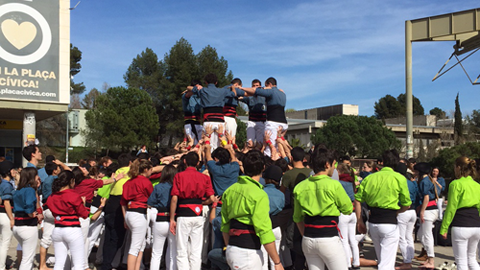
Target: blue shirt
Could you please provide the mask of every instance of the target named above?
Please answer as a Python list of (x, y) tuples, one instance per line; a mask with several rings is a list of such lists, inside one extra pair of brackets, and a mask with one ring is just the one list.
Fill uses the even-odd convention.
[(28, 162), (26, 167), (29, 168), (27, 167), (32, 167), (36, 169), (38, 168), (33, 164), (29, 162)]
[(266, 184), (263, 190), (267, 193), (269, 200), (270, 209), (269, 214), (271, 215), (275, 215), (282, 211), (285, 205), (285, 195), (279, 190), (278, 190), (274, 184)]
[(354, 197), (355, 193), (354, 192), (353, 183), (351, 182), (344, 181), (338, 180), (341, 184), (344, 189), (352, 202), (353, 202), (355, 198)]
[[(246, 93), (242, 90), (238, 88), (235, 89), (236, 93), (236, 96), (229, 96), (225, 98), (224, 103), (225, 101), (225, 106), (232, 106), (237, 107), (238, 105), (238, 97), (246, 95), (244, 94)], [(223, 87), (227, 90), (230, 91), (231, 91), (231, 85)]]
[(38, 175), (40, 178), (42, 183), (48, 176), (47, 172), (46, 174), (45, 166), (44, 168), (38, 169)]
[(14, 212), (24, 212), (28, 214), (32, 213), (36, 210), (37, 206), (37, 202), (36, 191), (31, 187), (26, 187), (16, 191), (13, 195), (13, 198)]
[(270, 89), (257, 88), (255, 92), (255, 96), (261, 96), (265, 97), (266, 101), (267, 111), (267, 120), (272, 121), (283, 123), (287, 123), (286, 117), (285, 117), (286, 95), (283, 91), (280, 91), (277, 87), (273, 87)]
[(204, 108), (215, 107), (219, 107), (224, 108), (224, 101), (226, 97), (234, 97), (235, 93), (225, 88), (218, 88), (213, 84), (209, 84), (208, 86), (203, 88), (199, 91), (195, 86), (192, 90), (194, 94), (198, 95), (200, 101), (200, 105)]
[[(437, 181), (442, 187), (440, 192), (443, 192), (444, 191), (446, 187), (446, 183), (444, 178), (443, 177), (439, 177), (438, 176)], [(440, 198), (440, 194), (439, 192), (439, 196)]]
[(266, 104), (265, 97), (261, 96), (251, 96), (249, 97), (243, 97), (243, 98), (239, 100), (243, 102), (248, 106), (249, 110), (249, 113), (254, 112), (261, 113), (266, 112)]
[(193, 95), (189, 98), (186, 97), (186, 94), (183, 94), (182, 97), (182, 105), (183, 111), (184, 113), (188, 113), (194, 115), (201, 115), (201, 109), (200, 100), (198, 96), (197, 95)]
[(170, 207), (171, 197), (172, 184), (171, 184), (167, 182), (163, 182), (165, 183), (160, 183), (156, 185), (155, 186), (152, 193), (151, 194), (147, 201), (147, 204), (151, 206), (156, 208), (163, 207), (169, 208)]
[(416, 204), (417, 202), (418, 186), (416, 182), (415, 181), (411, 181), (407, 179), (406, 178), (408, 188), (409, 190), (410, 197), (412, 202), (412, 207), (414, 207), (419, 206)]
[(13, 197), (14, 189), (11, 183), (8, 181), (4, 179), (1, 179), (0, 188), (0, 199), (1, 197), (2, 201), (7, 200), (12, 200)]
[(224, 191), (232, 185), (237, 182), (240, 170), (238, 162), (234, 162), (228, 163), (221, 165), (213, 160), (207, 161), (207, 166), (212, 182), (214, 190), (217, 195), (223, 195)]
[(420, 197), (420, 201), (423, 202), (423, 199), (425, 195), (428, 195), (429, 197), (429, 201), (433, 200), (436, 198), (435, 191), (435, 187), (437, 190), (437, 194), (440, 195), (440, 191), (441, 191), (439, 187), (434, 185), (431, 181), (428, 176), (427, 176), (419, 182), (418, 186)]
[(41, 183), (42, 191), (42, 201), (45, 202), (46, 202), (47, 198), (52, 194), (52, 185), (54, 180), (58, 178), (58, 176), (49, 175), (51, 176), (47, 176), (47, 178)]

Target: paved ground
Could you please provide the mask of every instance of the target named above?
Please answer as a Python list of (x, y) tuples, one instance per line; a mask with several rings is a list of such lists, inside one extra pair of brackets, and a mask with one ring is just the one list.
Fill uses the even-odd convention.
[[(453, 252), (452, 248), (450, 247), (436, 246), (435, 249), (436, 256), (435, 265), (436, 266), (446, 261), (450, 264), (454, 261)], [(13, 236), (12, 239), (9, 250), (8, 255), (7, 261), (7, 265), (11, 264), (12, 261), (16, 260), (16, 253), (17, 241)], [(368, 259), (375, 259), (375, 254), (372, 242), (365, 242), (364, 248), (365, 258)], [(417, 255), (421, 249), (421, 245), (419, 243), (415, 243), (416, 251)], [(397, 252), (397, 263), (401, 263), (402, 261), (400, 252)], [(38, 249), (35, 264), (35, 268), (33, 269), (38, 269), (38, 260), (39, 262)], [(53, 256), (53, 248), (49, 248), (49, 256)], [(414, 260), (414, 268), (416, 268), (421, 264)], [(362, 267), (362, 269), (377, 269), (374, 267)], [(95, 254), (92, 254), (91, 258), (92, 258)]]

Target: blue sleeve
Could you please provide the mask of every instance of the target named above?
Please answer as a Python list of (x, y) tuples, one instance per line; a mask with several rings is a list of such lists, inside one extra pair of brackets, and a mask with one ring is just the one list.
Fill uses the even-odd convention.
[(211, 160), (207, 162), (207, 168), (210, 173), (213, 173), (211, 172), (215, 173), (216, 167), (216, 162), (213, 160)]
[(250, 99), (250, 97), (247, 97), (243, 96), (242, 99), (237, 100), (244, 103), (247, 105), (249, 105)]
[(256, 95), (264, 97), (271, 97), (273, 95), (273, 91), (271, 89), (257, 88), (255, 94)]
[(236, 90), (236, 96), (239, 97), (244, 97), (245, 95), (245, 91), (239, 88), (234, 89)]
[(10, 182), (2, 181), (0, 185), (0, 194), (1, 194), (0, 198), (3, 200), (12, 200), (13, 192), (13, 186), (9, 183)]
[(229, 89), (225, 89), (225, 93), (226, 91), (225, 96), (226, 97), (235, 97), (235, 93)]
[(442, 187), (441, 191), (439, 192), (443, 192), (445, 190), (446, 186), (446, 182), (444, 178), (443, 177), (439, 177), (437, 180), (437, 181)]
[(34, 212), (36, 210), (37, 206), (37, 199), (35, 190), (32, 188), (26, 188), (24, 201), (25, 203), (24, 212), (28, 214), (30, 214)]

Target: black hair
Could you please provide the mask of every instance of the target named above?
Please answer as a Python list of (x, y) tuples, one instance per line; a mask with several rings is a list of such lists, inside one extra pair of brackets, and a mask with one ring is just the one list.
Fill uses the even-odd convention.
[(150, 154), (146, 153), (140, 153), (137, 155), (137, 159), (142, 160), (149, 160), (150, 158)]
[(199, 85), (201, 84), (200, 80), (196, 79), (194, 79), (193, 81), (192, 79), (190, 86), (194, 86)]
[(157, 158), (153, 156), (149, 158), (151, 159), (150, 160), (151, 162), (153, 167), (159, 166), (160, 164), (160, 160)]
[(217, 84), (218, 80), (216, 75), (212, 73), (207, 74), (204, 78), (205, 82), (208, 84)]
[(74, 178), (74, 173), (71, 171), (63, 171), (57, 176), (59, 177), (55, 179), (52, 184), (52, 193), (54, 193), (59, 192), (62, 188), (66, 186), (70, 186), (75, 177)]
[(53, 174), (53, 173), (56, 169), (57, 171), (58, 165), (52, 162), (47, 162), (49, 163), (46, 163), (45, 167), (45, 171), (49, 176)]
[(38, 147), (37, 145), (30, 145), (26, 147), (22, 150), (22, 154), (24, 158), (28, 161), (31, 161), (32, 157), (32, 153), (33, 154), (37, 151)]
[(37, 184), (36, 177), (38, 174), (37, 169), (32, 167), (27, 167), (22, 170), (20, 174), (20, 179), (17, 188), (17, 190), (19, 190), (26, 187), (31, 187), (35, 189), (36, 191), (37, 187)]
[(305, 156), (305, 152), (303, 148), (299, 147), (295, 147), (291, 150), (291, 154), (293, 161), (297, 162), (299, 161), (303, 161), (303, 160)]
[(189, 167), (196, 167), (199, 161), (199, 156), (197, 153), (193, 152), (190, 152), (185, 155), (185, 162), (188, 168)]
[(244, 158), (243, 165), (245, 175), (252, 177), (258, 175), (260, 175), (263, 171), (265, 167), (265, 161), (264, 156), (260, 151), (256, 150), (250, 150), (250, 151), (246, 153)]
[(259, 83), (261, 87), (262, 84), (260, 80), (259, 79), (255, 79), (253, 80), (252, 81), (252, 85), (255, 83)]
[(242, 82), (240, 78), (234, 78), (231, 82), (232, 86), (233, 84), (237, 84), (241, 86), (242, 86)]
[(324, 148), (315, 148), (315, 149), (311, 157), (311, 167), (313, 170), (315, 174), (326, 170), (327, 168), (327, 163), (331, 166), (333, 166), (333, 163), (335, 159), (332, 151)]
[(343, 156), (342, 155), (339, 159), (339, 162), (342, 162), (346, 160), (349, 161), (351, 161), (350, 156), (346, 155)]
[(159, 183), (163, 183), (166, 182), (172, 184), (173, 184), (173, 181), (174, 177), (178, 171), (176, 167), (170, 164), (167, 164), (162, 171)]
[(265, 82), (265, 86), (269, 85), (267, 84), (272, 84), (274, 86), (278, 85), (277, 84), (277, 82), (275, 78), (271, 77), (269, 77)]
[(221, 147), (217, 147), (212, 153), (212, 157), (218, 159), (218, 160), (221, 165), (229, 163), (231, 161), (231, 157), (229, 151), (226, 149)]
[(110, 171), (110, 174), (108, 175), (109, 177), (111, 173), (113, 173), (117, 171), (120, 167), (121, 166), (117, 163), (115, 162), (111, 164), (107, 167)]
[(75, 185), (78, 186), (83, 180), (87, 179), (87, 175), (86, 177), (83, 172), (80, 168), (81, 167), (75, 167), (72, 171), (73, 174), (75, 179)]
[(120, 167), (125, 167), (129, 166), (132, 159), (131, 155), (126, 153), (122, 153), (118, 158), (118, 163)]
[(275, 165), (281, 168), (283, 173), (284, 173), (289, 170), (288, 166), (288, 162), (283, 158), (281, 158), (277, 160), (274, 162), (274, 166)]
[(46, 164), (47, 163), (52, 162), (57, 159), (54, 157), (56, 156), (51, 155), (47, 155), (45, 159)]
[(383, 166), (393, 168), (391, 169), (395, 169), (400, 159), (397, 150), (393, 149), (389, 150), (387, 150), (383, 153), (382, 158), (383, 162)]
[(99, 169), (98, 174), (102, 174), (108, 177), (110, 177), (112, 173), (112, 171), (107, 167), (103, 167)]
[(408, 162), (412, 164), (415, 163), (416, 163), (416, 159), (414, 158), (410, 158), (409, 157)]

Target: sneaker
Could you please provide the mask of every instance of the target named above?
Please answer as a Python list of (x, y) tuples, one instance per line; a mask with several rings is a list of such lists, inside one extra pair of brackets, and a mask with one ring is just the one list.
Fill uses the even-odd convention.
[(46, 261), (46, 263), (50, 265), (54, 265), (55, 263), (55, 257), (53, 256), (49, 257), (48, 257)]
[(444, 263), (439, 265), (437, 269), (442, 270), (448, 270), (448, 263), (446, 260)]

